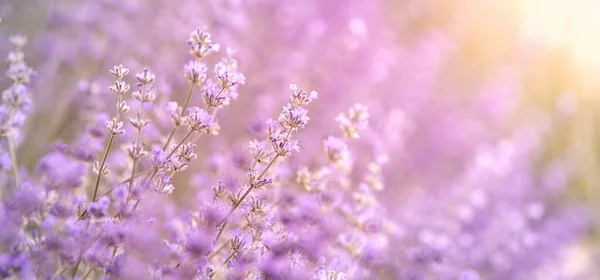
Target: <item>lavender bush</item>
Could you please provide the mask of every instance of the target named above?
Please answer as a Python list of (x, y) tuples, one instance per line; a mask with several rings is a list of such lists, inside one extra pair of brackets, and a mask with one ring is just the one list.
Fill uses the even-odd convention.
[[(523, 60), (495, 71), (477, 89), (466, 89), (444, 81), (450, 58), (460, 54), (460, 43), (443, 30), (423, 32), (414, 45), (395, 43), (394, 30), (378, 15), (385, 2), (352, 0), (342, 5), (334, 1), (180, 1), (176, 6), (156, 1), (57, 1), (41, 5), (45, 17), (28, 48), (24, 35), (3, 36), (7, 61), (0, 115), (0, 198), (0, 279), (531, 279), (576, 278), (586, 276), (548, 267), (564, 265), (563, 253), (579, 239), (589, 225), (585, 210), (564, 201), (564, 193), (573, 177), (572, 156), (559, 151), (549, 155), (545, 140), (558, 132), (550, 125), (543, 125), (552, 113), (518, 108), (519, 85), (524, 83)], [(16, 2), (0, 10), (17, 11), (27, 5)], [(523, 116), (524, 121), (512, 123), (513, 116)], [(26, 63), (31, 54), (35, 71)], [(17, 30), (19, 16), (10, 15), (15, 24)]]

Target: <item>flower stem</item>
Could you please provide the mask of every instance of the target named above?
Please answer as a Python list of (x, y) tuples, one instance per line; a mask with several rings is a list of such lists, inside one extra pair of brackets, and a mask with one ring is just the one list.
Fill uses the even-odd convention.
[(112, 255), (110, 263), (111, 264), (113, 263), (116, 257), (117, 252), (118, 248), (115, 244), (113, 247)]
[(91, 273), (94, 269), (94, 267), (92, 266), (85, 275), (82, 279), (83, 280), (87, 279)]
[(195, 83), (192, 83), (185, 102), (182, 108), (182, 112), (186, 112), (185, 111), (189, 105), (189, 103), (195, 87)]
[[(221, 227), (220, 227), (216, 237), (215, 239), (215, 243), (219, 241), (219, 239), (227, 225), (228, 220), (227, 219), (223, 220), (225, 221), (218, 223), (221, 224)], [(228, 242), (224, 243), (227, 244), (227, 243)]]
[[(244, 200), (250, 193), (254, 187), (251, 182), (251, 184), (249, 187), (239, 200), (233, 205), (228, 213), (225, 218), (218, 223), (218, 225), (222, 225), (220, 228), (216, 238), (215, 241), (216, 242), (218, 241), (224, 230), (226, 228), (227, 222), (230, 217), (235, 210), (241, 205)], [(276, 155), (269, 163), (257, 178), (257, 181), (261, 180), (269, 169), (275, 162), (278, 159), (279, 155)]]
[(227, 264), (235, 255), (237, 252), (238, 251), (233, 251), (223, 263), (223, 264)]
[[(220, 224), (226, 221), (235, 210), (241, 205), (244, 200), (250, 193), (254, 187), (252, 184), (250, 186), (242, 196), (232, 207), (228, 214), (219, 224)], [(266, 173), (279, 157), (279, 155), (276, 155), (269, 163), (261, 173), (256, 179), (256, 181), (260, 181), (266, 174)]]
[[(13, 174), (15, 182), (15, 187), (18, 187), (19, 185), (20, 180), (19, 175), (18, 164), (16, 154), (16, 149), (15, 144), (12, 138), (9, 136), (7, 138), (9, 153), (9, 157), (10, 157)], [(16, 110), (17, 109), (11, 106), (9, 107), (8, 116), (8, 123), (12, 122), (12, 120)], [(15, 82), (12, 85), (13, 90), (20, 83), (16, 82)]]
[[(115, 135), (115, 133), (111, 133), (107, 147), (102, 159), (98, 172), (94, 188), (93, 199), (92, 197), (92, 202), (96, 202), (97, 194), (100, 182), (107, 158), (111, 148)], [(116, 119), (118, 123), (120, 121), (121, 105), (123, 94), (118, 94), (117, 102)], [(121, 78), (119, 78), (118, 81), (121, 82)]]
[[(131, 200), (130, 199), (131, 191), (132, 193), (134, 183), (135, 175), (138, 159), (137, 149), (139, 149), (141, 141), (142, 136), (142, 132), (143, 126), (139, 127), (137, 132), (135, 148), (135, 152), (133, 160), (133, 164), (129, 183), (129, 191), (130, 195), (128, 195), (127, 201)], [(140, 115), (139, 119), (141, 120), (143, 119), (144, 107), (144, 101), (141, 101)], [(146, 86), (144, 84), (142, 87), (143, 95), (144, 95), (146, 90)]]
[(10, 137), (6, 139), (8, 140), (9, 154), (11, 160), (12, 168), (13, 173), (15, 182), (15, 187), (18, 187), (20, 183), (19, 173), (17, 160), (14, 142), (13, 142), (11, 138)]
[(78, 269), (81, 263), (83, 252), (83, 250), (82, 250), (79, 255), (76, 263), (75, 264), (74, 269), (73, 267), (72, 278), (70, 279), (75, 279), (75, 278), (77, 274)]
[[(189, 103), (195, 87), (195, 85), (196, 84), (192, 83), (184, 104), (182, 108), (182, 114), (184, 113), (189, 105)], [(178, 124), (176, 124), (171, 131), (167, 140), (163, 146), (163, 150), (165, 150), (167, 148), (171, 141), (176, 131), (180, 125)]]
[(209, 256), (208, 255), (208, 260), (210, 260), (214, 257), (224, 249), (226, 248), (229, 243), (230, 242), (224, 242), (220, 247)]
[(63, 274), (71, 267), (68, 266), (66, 267), (62, 270), (55, 276), (54, 275), (54, 279), (57, 279)]
[(175, 147), (168, 155), (167, 158), (171, 157), (177, 150), (189, 137), (193, 132), (193, 130), (189, 132), (186, 135)]
[(97, 194), (100, 182), (105, 165), (108, 155), (112, 146), (115, 134), (111, 134), (106, 150), (104, 154), (99, 168), (97, 177), (95, 183), (93, 195), (92, 200), (92, 202), (95, 202), (97, 198)]
[[(251, 182), (249, 187), (239, 200), (233, 205), (228, 213), (217, 225), (222, 225), (219, 230), (215, 242), (217, 242), (219, 238), (222, 234), (227, 224), (228, 220), (234, 211), (241, 205), (244, 200), (250, 193), (254, 189), (253, 182)], [(262, 180), (266, 173), (272, 166), (280, 156), (278, 153), (268, 164), (263, 170), (260, 175), (256, 178), (256, 182)], [(285, 139), (289, 138), (293, 129), (288, 130)], [(257, 164), (255, 160), (253, 167)]]
[(171, 141), (176, 131), (179, 126), (180, 125), (176, 125), (172, 130), (169, 135), (169, 136), (162, 149), (165, 150), (167, 148)]
[[(79, 267), (84, 253), (101, 237), (104, 230), (105, 229), (101, 229), (97, 236), (90, 243), (86, 245), (82, 245), (82, 247), (75, 264), (73, 267), (72, 279), (75, 279)], [(85, 227), (85, 231), (87, 231), (88, 230), (91, 223), (92, 222), (88, 220), (88, 222)]]
[[(219, 108), (220, 107), (212, 106), (214, 105), (211, 105), (207, 106), (207, 111), (208, 111), (212, 108), (210, 107), (214, 107), (214, 109), (211, 113), (212, 116), (215, 117)], [(215, 99), (218, 99), (225, 90), (225, 88), (221, 88), (221, 89), (216, 96)]]

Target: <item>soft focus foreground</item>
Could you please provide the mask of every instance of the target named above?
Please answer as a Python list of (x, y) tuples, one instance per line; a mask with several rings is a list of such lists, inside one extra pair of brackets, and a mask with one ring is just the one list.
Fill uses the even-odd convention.
[[(596, 133), (600, 61), (588, 47), (599, 40), (585, 41), (587, 28), (598, 20), (584, 12), (594, 3), (569, 9), (538, 1), (455, 1), (272, 0), (148, 1), (84, 0), (26, 1), (6, 0), (0, 3), (0, 51), (4, 57), (0, 114), (0, 278), (23, 279), (595, 279), (597, 212), (600, 179)], [(561, 31), (543, 29), (556, 19), (580, 17)]]

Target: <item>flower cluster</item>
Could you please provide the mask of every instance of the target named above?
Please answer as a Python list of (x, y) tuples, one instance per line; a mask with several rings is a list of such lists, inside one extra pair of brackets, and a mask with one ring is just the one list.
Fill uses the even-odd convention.
[(19, 177), (18, 163), (16, 156), (16, 146), (22, 136), (20, 133), (24, 125), (25, 119), (31, 105), (31, 99), (30, 99), (27, 86), (30, 82), (35, 73), (26, 63), (24, 60), (23, 48), (27, 42), (27, 38), (21, 35), (12, 35), (9, 40), (13, 48), (8, 54), (6, 59), (9, 63), (6, 75), (10, 82), (10, 86), (2, 92), (2, 103), (0, 106), (0, 140), (7, 143), (5, 148), (0, 148), (0, 150), (8, 150), (12, 169), (16, 186), (20, 184)]
[[(444, 67), (459, 45), (439, 33), (415, 36), (416, 46), (396, 44), (378, 15), (380, 1), (348, 0), (343, 7), (333, 0), (281, 1), (183, 1), (178, 5), (160, 5), (156, 0), (108, 1), (53, 2), (46, 27), (30, 40), (40, 53), (32, 56), (37, 74), (24, 62), (26, 38), (20, 35), (8, 37), (6, 84), (0, 111), (0, 279), (40, 279), (513, 279), (550, 278), (545, 267), (555, 265), (560, 256), (588, 226), (587, 213), (564, 202), (562, 195), (572, 176), (571, 159), (560, 153), (547, 155), (544, 141), (556, 132), (537, 119), (506, 128), (510, 107), (490, 100), (490, 93), (511, 96), (516, 91), (518, 78), (490, 82), (476, 92), (451, 92), (459, 87), (445, 86)], [(209, 26), (188, 31), (190, 19)]]

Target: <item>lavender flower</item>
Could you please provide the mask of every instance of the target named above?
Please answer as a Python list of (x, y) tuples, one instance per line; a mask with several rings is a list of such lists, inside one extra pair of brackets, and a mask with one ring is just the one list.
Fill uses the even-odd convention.
[(254, 141), (250, 141), (248, 146), (250, 150), (251, 155), (253, 156), (257, 163), (259, 163), (268, 162), (273, 152), (271, 151), (269, 145), (270, 147), (269, 142), (265, 141), (266, 140), (261, 141), (253, 140)]
[(187, 116), (188, 131), (198, 133), (207, 134), (215, 127), (213, 121), (213, 116), (204, 110), (197, 107), (191, 107)]
[(218, 52), (220, 47), (218, 44), (213, 44), (210, 33), (207, 32), (205, 28), (197, 29), (191, 33), (188, 42), (189, 47), (190, 45), (191, 53), (198, 58), (201, 58), (206, 56), (213, 52)]
[(226, 90), (235, 86), (239, 84), (245, 84), (245, 78), (243, 74), (239, 73), (232, 72), (226, 65), (222, 64), (217, 64), (215, 67), (215, 73), (217, 77), (218, 83), (221, 88)]
[[(334, 1), (255, 1), (251, 4), (233, 1), (183, 1), (180, 5), (155, 5), (134, 0), (118, 4), (114, 1), (58, 1), (47, 11), (48, 23), (31, 40), (34, 49), (25, 48), (27, 38), (13, 35), (0, 46), (8, 61), (0, 112), (0, 220), (0, 278), (115, 279), (490, 279), (534, 278), (556, 263), (561, 253), (589, 227), (589, 212), (570, 204), (562, 195), (577, 171), (571, 154), (546, 143), (557, 136), (554, 114), (514, 106), (526, 81), (527, 51), (513, 57), (494, 78), (461, 85), (454, 76), (473, 66), (461, 55), (468, 32), (437, 26), (414, 15), (403, 14), (397, 27), (387, 23), (380, 12), (401, 2), (349, 0), (341, 6)], [(207, 25), (189, 33), (188, 19)], [(408, 10), (426, 13), (429, 5), (420, 3)], [(320, 92), (303, 90), (289, 81), (309, 85)], [(38, 74), (23, 61), (31, 56)]]
[(298, 129), (302, 128), (307, 124), (310, 119), (307, 115), (307, 110), (301, 107), (284, 106), (278, 121), (282, 124), (285, 129)]
[(184, 73), (189, 82), (193, 84), (200, 84), (204, 83), (207, 77), (206, 73), (208, 68), (202, 63), (196, 60), (192, 60), (188, 62), (188, 64), (184, 66)]

